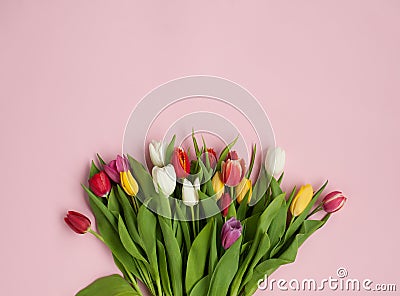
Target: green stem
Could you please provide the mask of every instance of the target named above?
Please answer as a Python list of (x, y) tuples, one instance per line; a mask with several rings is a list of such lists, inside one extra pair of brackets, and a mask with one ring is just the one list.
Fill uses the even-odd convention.
[(140, 295), (144, 295), (141, 292), (141, 291), (137, 283), (137, 282), (130, 272), (126, 270), (126, 267), (125, 269), (130, 281), (132, 284), (134, 288), (139, 294)]
[(101, 242), (105, 243), (105, 242), (102, 236), (98, 233), (90, 228), (88, 231), (90, 233), (100, 240)]
[(306, 218), (307, 219), (316, 213), (322, 210), (322, 206), (321, 204), (315, 208)]
[(193, 206), (191, 206), (190, 209), (191, 209), (192, 221), (193, 234), (193, 238), (197, 237), (196, 236), (196, 229), (195, 220), (195, 216)]

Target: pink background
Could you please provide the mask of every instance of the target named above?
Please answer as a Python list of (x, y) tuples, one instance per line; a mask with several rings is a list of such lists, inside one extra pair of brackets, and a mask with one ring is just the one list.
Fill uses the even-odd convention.
[[(207, 74), (224, 77), (243, 85), (259, 99), (271, 119), (278, 143), (287, 150), (286, 186), (308, 182), (316, 187), (329, 177), (329, 189), (342, 189), (350, 199), (345, 208), (303, 246), (295, 264), (281, 268), (273, 277), (286, 279), (323, 278), (334, 276), (338, 267), (346, 267), (351, 278), (370, 278), (376, 283), (396, 283), (399, 290), (398, 230), (400, 142), (398, 134), (400, 87), (400, 1), (237, 1), (22, 1), (0, 0), (0, 102), (2, 211), (0, 218), (2, 227), (0, 284), (3, 295), (72, 295), (95, 278), (117, 272), (108, 250), (90, 236), (77, 236), (65, 226), (62, 219), (68, 209), (78, 210), (92, 217), (80, 186), (85, 180), (90, 159), (99, 151), (107, 160), (120, 151), (124, 126), (133, 107), (149, 90), (171, 79), (192, 74)], [(300, 295), (295, 292), (260, 292), (256, 295)], [(324, 296), (346, 294), (339, 292), (324, 292)]]

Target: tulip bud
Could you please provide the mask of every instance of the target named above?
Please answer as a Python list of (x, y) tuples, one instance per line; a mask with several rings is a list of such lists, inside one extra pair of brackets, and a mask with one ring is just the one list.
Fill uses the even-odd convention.
[(221, 235), (222, 247), (226, 250), (238, 240), (242, 233), (242, 226), (239, 220), (237, 220), (234, 216), (227, 221), (225, 223), (222, 228)]
[(166, 151), (165, 147), (165, 143), (153, 140), (149, 145), (149, 152), (151, 160), (154, 166), (163, 167), (165, 164), (165, 151)]
[(238, 185), (243, 178), (245, 173), (245, 164), (243, 159), (235, 159), (237, 160), (228, 159), (227, 161), (223, 161), (221, 166), (222, 170), (222, 181), (228, 186), (233, 187)]
[(236, 197), (238, 202), (241, 203), (245, 196), (246, 196), (247, 192), (249, 192), (248, 196), (248, 200), (247, 203), (249, 203), (251, 199), (252, 195), (252, 183), (250, 179), (244, 178), (243, 178), (241, 182), (237, 185), (236, 190), (237, 197)]
[(310, 202), (313, 196), (313, 189), (311, 185), (307, 184), (308, 185), (301, 186), (301, 187), (297, 194), (292, 201), (292, 202), (290, 206), (290, 210), (292, 214), (293, 218), (299, 215), (303, 212)]
[(345, 203), (347, 199), (342, 193), (342, 192), (337, 191), (333, 191), (325, 196), (322, 202), (322, 206), (325, 212), (329, 213), (333, 213), (341, 209)]
[(272, 148), (268, 149), (265, 161), (265, 167), (269, 175), (273, 176), (277, 176), (281, 175), (284, 169), (285, 163), (285, 152), (282, 148), (278, 147), (274, 147), (276, 148)]
[(64, 220), (69, 227), (74, 231), (79, 234), (83, 234), (87, 232), (90, 228), (91, 224), (90, 219), (85, 216), (77, 212), (73, 211), (68, 211), (66, 217), (65, 215)]
[(176, 174), (177, 178), (186, 178), (190, 172), (190, 164), (189, 160), (188, 155), (183, 149), (184, 148), (178, 147), (180, 148), (175, 148), (172, 157), (172, 163), (174, 167)]
[(215, 194), (216, 200), (219, 200), (224, 191), (224, 184), (221, 179), (221, 173), (217, 172), (216, 172), (212, 179), (212, 186)]
[(107, 174), (103, 171), (100, 172), (92, 176), (93, 177), (89, 179), (89, 186), (92, 192), (96, 195), (100, 197), (104, 197), (107, 196), (111, 189), (111, 184)]
[(158, 194), (160, 189), (163, 195), (167, 197), (171, 195), (174, 191), (176, 186), (176, 176), (174, 168), (171, 164), (168, 165), (162, 168), (155, 166), (153, 167), (152, 172), (153, 181), (155, 188), (155, 189)]
[(217, 158), (216, 153), (213, 148), (208, 148), (207, 150), (207, 154), (205, 153), (203, 153), (202, 158), (203, 163), (206, 164), (206, 155), (208, 155), (209, 165), (210, 163), (210, 168), (214, 169), (217, 163)]
[(229, 151), (227, 156), (225, 160), (225, 161), (230, 160), (238, 160), (239, 158), (237, 152), (233, 150)]
[(220, 200), (220, 204), (221, 212), (224, 218), (225, 217), (228, 215), (229, 207), (231, 203), (232, 202), (231, 197), (229, 193), (225, 193), (221, 196)]
[(128, 171), (120, 173), (121, 182), (121, 186), (128, 195), (132, 196), (136, 196), (139, 190), (139, 189), (138, 185), (136, 181), (129, 170)]
[(200, 190), (200, 185), (199, 178), (196, 178), (193, 184), (188, 180), (186, 179), (183, 180), (182, 195), (182, 200), (184, 204), (188, 206), (193, 206), (199, 203), (199, 197), (198, 190)]
[(106, 165), (104, 165), (104, 170), (110, 179), (114, 181), (116, 183), (120, 183), (120, 174), (117, 169), (116, 162), (116, 160), (112, 160)]

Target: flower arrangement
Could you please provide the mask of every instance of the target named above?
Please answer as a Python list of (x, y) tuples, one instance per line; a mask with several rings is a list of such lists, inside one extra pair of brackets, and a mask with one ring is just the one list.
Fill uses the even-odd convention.
[[(192, 136), (195, 153), (190, 161), (188, 153), (181, 147), (175, 147), (175, 136), (169, 144), (154, 141), (148, 146), (153, 167), (150, 174), (145, 167), (129, 155), (118, 156), (108, 164), (98, 155), (98, 165), (92, 162), (88, 184), (82, 186), (88, 195), (91, 208), (96, 219), (98, 232), (92, 229), (90, 219), (79, 213), (70, 210), (64, 219), (68, 226), (78, 234), (91, 233), (109, 248), (116, 264), (123, 276), (113, 275), (99, 279), (77, 293), (78, 296), (91, 295), (143, 295), (137, 281), (141, 281), (152, 295), (189, 295), (193, 296), (208, 295), (252, 295), (257, 289), (259, 280), (272, 273), (278, 268), (295, 260), (298, 249), (310, 235), (325, 224), (332, 213), (340, 209), (347, 199), (340, 191), (331, 192), (317, 203), (327, 183), (315, 192), (310, 184), (302, 186), (298, 191), (294, 188), (288, 195), (281, 188), (285, 158), (285, 151), (279, 147), (269, 149), (255, 184), (250, 179), (256, 154), (254, 145), (248, 170), (244, 161), (233, 149), (235, 141), (226, 146), (219, 155), (205, 144), (200, 148), (194, 135)], [(313, 215), (321, 210), (326, 212), (322, 219), (311, 219)]]

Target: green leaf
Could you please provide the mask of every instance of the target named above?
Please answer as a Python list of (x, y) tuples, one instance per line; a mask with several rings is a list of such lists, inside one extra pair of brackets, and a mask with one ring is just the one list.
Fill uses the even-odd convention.
[(243, 263), (240, 267), (233, 281), (231, 289), (233, 295), (237, 295), (239, 291), (240, 284), (247, 269), (255, 255), (259, 244), (265, 233), (268, 229), (272, 221), (276, 216), (279, 210), (283, 206), (285, 199), (285, 195), (283, 194), (274, 199), (261, 215), (258, 221), (257, 230), (253, 243), (248, 254)]
[(157, 287), (161, 285), (158, 269), (156, 246), (156, 228), (157, 220), (155, 215), (145, 206), (141, 206), (139, 209), (138, 215), (137, 217), (139, 234), (143, 241), (143, 245), (149, 262), (151, 267), (151, 274), (154, 280), (157, 284)]
[(128, 197), (122, 188), (118, 185), (117, 184), (118, 194), (116, 194), (116, 195), (122, 208), (124, 215), (126, 223), (127, 228), (130, 234), (130, 235), (133, 239), (138, 245), (143, 246), (143, 242), (139, 234), (137, 227), (137, 218), (129, 201)]
[(251, 159), (250, 163), (249, 168), (246, 174), (246, 178), (250, 178), (250, 176), (252, 172), (253, 168), (256, 155), (256, 145), (254, 144), (252, 152)]
[(138, 194), (141, 201), (144, 201), (146, 198), (151, 197), (158, 196), (158, 195), (155, 190), (153, 180), (150, 174), (149, 173), (142, 164), (133, 158), (129, 155), (128, 154), (128, 158), (132, 172), (132, 173), (139, 186), (139, 190)]
[(174, 135), (167, 147), (165, 155), (165, 160), (166, 164), (170, 163), (173, 151), (174, 151), (174, 148), (176, 136)]
[(223, 149), (221, 153), (218, 161), (217, 164), (216, 170), (219, 171), (220, 171), (222, 162), (223, 161), (225, 160), (228, 154), (231, 149), (236, 143), (238, 139), (239, 136), (237, 136), (234, 140)]
[(130, 236), (128, 231), (121, 216), (119, 216), (118, 225), (119, 235), (122, 243), (126, 250), (135, 258), (144, 262), (148, 263), (147, 261), (140, 252)]
[(208, 292), (207, 296), (223, 295), (227, 295), (231, 283), (238, 269), (239, 260), (242, 238), (241, 236), (225, 253), (221, 258), (217, 265), (213, 274), (211, 278)]
[(106, 165), (106, 163), (99, 154), (100, 153), (95, 154), (97, 155), (98, 160), (101, 165)]
[(271, 180), (270, 185), (271, 189), (271, 193), (272, 199), (273, 199), (283, 193), (283, 192), (278, 183), (274, 177), (272, 177)]
[(167, 255), (169, 270), (171, 277), (171, 281), (173, 293), (174, 296), (183, 296), (182, 283), (182, 259), (178, 243), (175, 238), (170, 223), (167, 223), (166, 218), (161, 216), (158, 216), (159, 223), (163, 234), (164, 244), (166, 249)]
[(118, 218), (120, 212), (120, 208), (119, 204), (118, 199), (115, 194), (114, 187), (112, 187), (108, 198), (108, 204), (107, 206), (109, 211), (117, 218)]
[(185, 285), (186, 283), (186, 293), (189, 294), (191, 290), (198, 281), (205, 275), (205, 271), (207, 256), (209, 252), (211, 239), (212, 239), (211, 235), (213, 229), (214, 221), (212, 218), (206, 225), (198, 235), (195, 239), (190, 250), (187, 261), (186, 276)]
[(244, 197), (238, 208), (237, 213), (237, 219), (241, 221), (245, 219), (246, 218), (246, 214), (248, 209), (248, 199), (250, 192), (249, 190)]
[(252, 216), (247, 218), (243, 221), (244, 233), (244, 242), (247, 242), (252, 240), (255, 238), (257, 230), (258, 220), (260, 217), (261, 213), (253, 215)]
[(194, 133), (194, 129), (192, 129), (192, 138), (195, 151), (196, 155), (196, 157), (200, 157), (201, 153), (199, 149), (199, 147), (196, 139)]
[(213, 273), (218, 262), (218, 257), (217, 238), (217, 223), (215, 220), (216, 219), (211, 219), (214, 220), (213, 225), (213, 228), (211, 236), (210, 247), (209, 258), (208, 273), (211, 274)]
[(199, 281), (197, 283), (193, 288), (190, 294), (188, 295), (193, 296), (207, 296), (208, 289), (210, 284), (210, 280), (211, 276), (209, 275), (207, 275)]
[(163, 245), (158, 239), (157, 241), (157, 250), (159, 263), (159, 267), (163, 289), (163, 291), (167, 296), (169, 295), (173, 295), (172, 292), (170, 285), (170, 281), (168, 271), (168, 267), (166, 255), (164, 246)]
[[(105, 216), (103, 211), (93, 201), (96, 199), (89, 199), (90, 205), (94, 214), (96, 218), (98, 229), (103, 238), (105, 243), (109, 248), (121, 264), (125, 267), (125, 269), (133, 273), (137, 271), (134, 259), (132, 257), (126, 250), (122, 244), (119, 237), (118, 232), (118, 228), (114, 228), (109, 219)], [(111, 215), (113, 218), (115, 217)]]
[(298, 233), (295, 237), (291, 244), (287, 246), (287, 247), (278, 258), (268, 259), (262, 262), (254, 269), (254, 273), (251, 280), (246, 284), (245, 289), (245, 295), (252, 295), (257, 289), (257, 284), (259, 279), (264, 278), (265, 275), (269, 276), (278, 268), (282, 265), (291, 263), (295, 261), (297, 255), (298, 249), (306, 239), (318, 229), (322, 227), (330, 217), (327, 214), (321, 221), (315, 220), (305, 220), (302, 225)]
[(89, 201), (93, 212), (93, 206), (91, 205), (95, 205), (102, 213), (107, 219), (114, 229), (116, 232), (117, 230), (117, 223), (116, 218), (109, 210), (104, 204), (101, 200), (101, 197), (98, 197), (90, 191), (91, 190), (84, 185), (82, 185), (82, 186), (87, 193), (89, 197)]
[(260, 171), (260, 174), (253, 188), (253, 192), (251, 200), (249, 206), (254, 206), (259, 200), (260, 201), (267, 191), (269, 182), (270, 180), (264, 167), (263, 165)]
[(131, 287), (129, 283), (120, 276), (115, 274), (110, 276), (104, 277), (98, 279), (82, 290), (75, 295), (77, 296), (137, 296), (141, 294), (136, 291)]
[(96, 174), (100, 172), (100, 171), (97, 167), (93, 160), (92, 159), (91, 166), (89, 174), (89, 179), (93, 177)]

